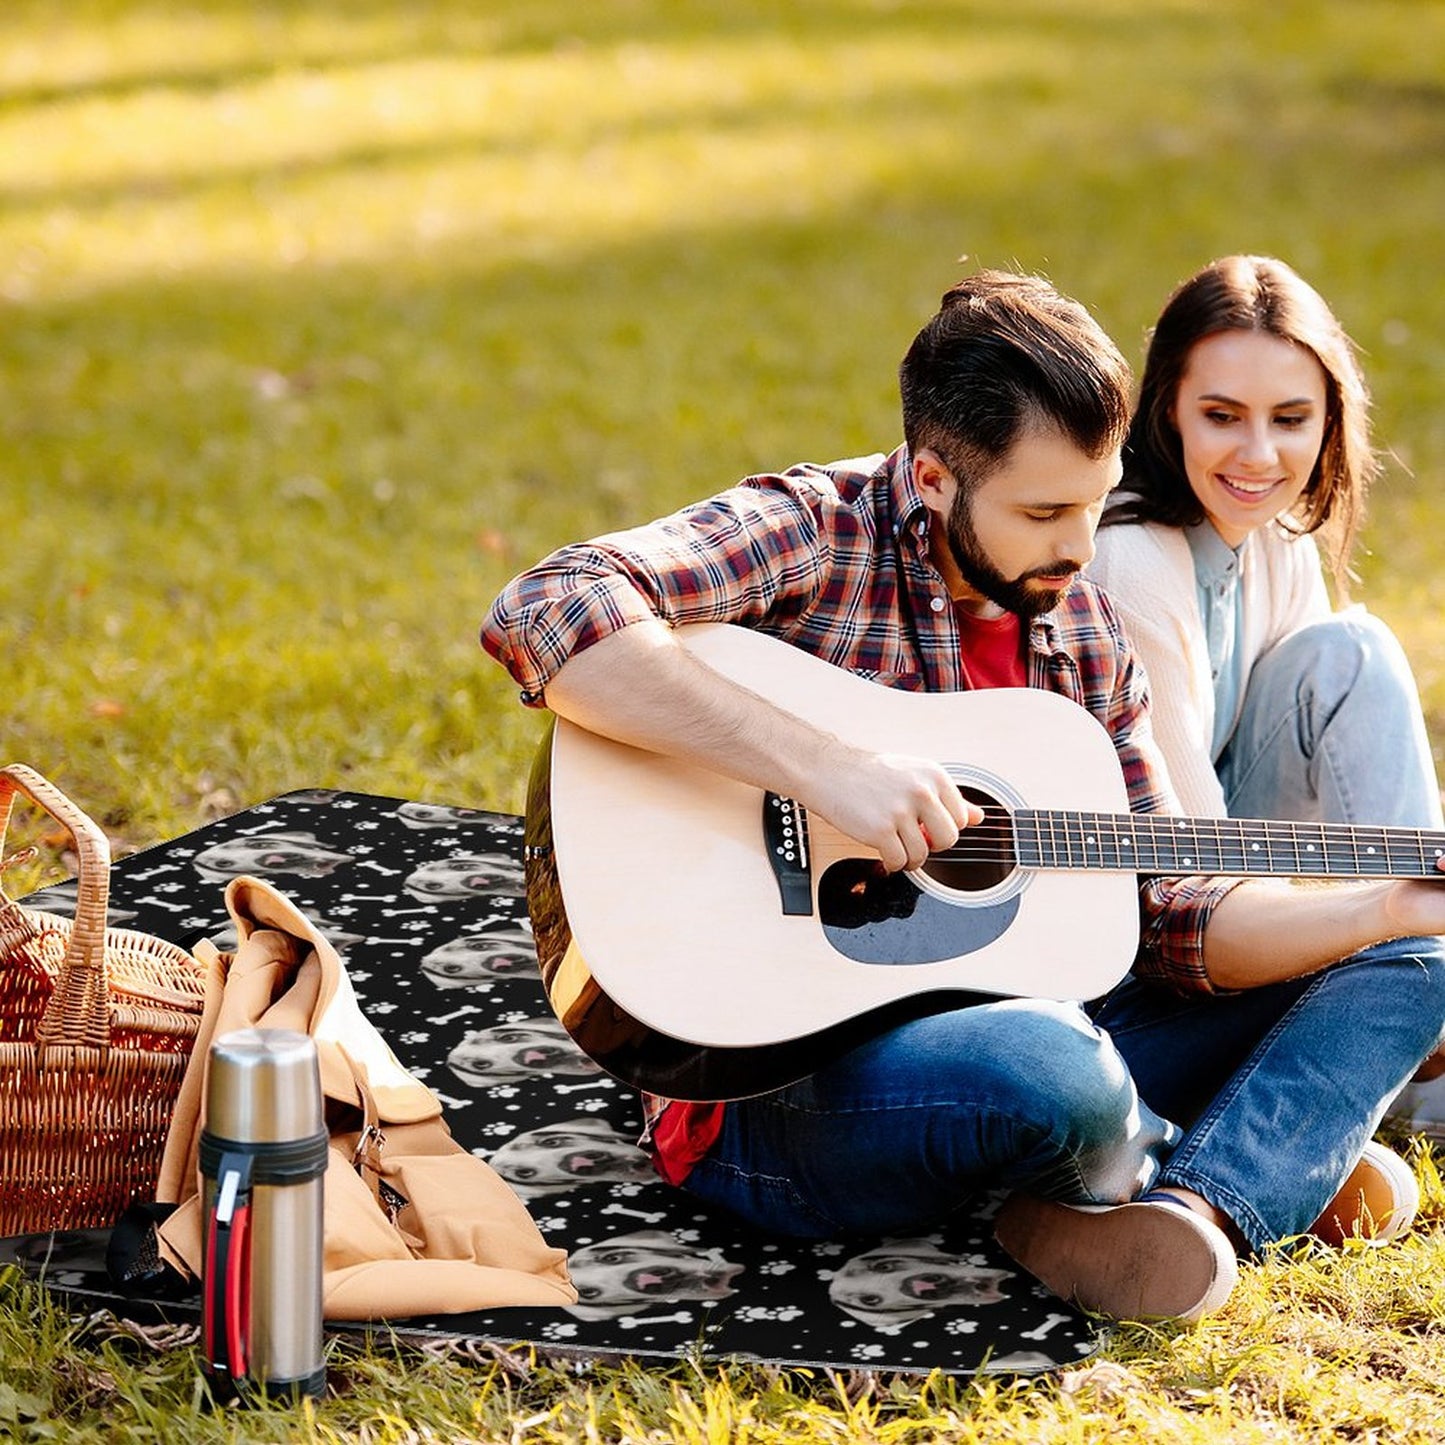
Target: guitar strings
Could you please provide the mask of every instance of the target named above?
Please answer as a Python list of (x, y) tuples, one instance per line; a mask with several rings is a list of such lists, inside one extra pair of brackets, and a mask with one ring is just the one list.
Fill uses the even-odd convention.
[(1321, 873), (1349, 874), (1346, 854), (1365, 877), (1372, 872), (1366, 861), (1398, 865), (1404, 855), (1418, 854), (1422, 876), (1433, 875), (1435, 860), (1445, 855), (1445, 833), (1399, 828), (1363, 828), (1357, 825), (1298, 823), (1275, 820), (1237, 819), (1182, 819), (1174, 815), (1036, 813), (1002, 814), (990, 811), (982, 823), (963, 829), (956, 845), (930, 853), (932, 861), (960, 863), (996, 863), (1017, 858), (1021, 824), (1034, 830), (1026, 845), (1032, 851), (1050, 851), (1072, 863), (1075, 850), (1082, 852), (1139, 847), (1141, 855), (1153, 851), (1142, 863), (1158, 866), (1161, 844), (1173, 855), (1191, 851), (1215, 857), (1181, 858), (1191, 869), (1223, 871), (1232, 865), (1224, 850), (1237, 851), (1239, 867), (1255, 861), (1272, 868), (1276, 851), (1300, 865), (1315, 847), (1324, 851), (1308, 861), (1322, 863)]

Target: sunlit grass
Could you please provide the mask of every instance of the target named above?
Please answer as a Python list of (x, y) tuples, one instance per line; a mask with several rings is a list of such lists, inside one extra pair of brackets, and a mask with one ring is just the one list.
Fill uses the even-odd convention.
[[(1445, 741), (1445, 628), (1435, 580), (1445, 567), (1445, 296), (1436, 279), (1445, 243), (1445, 6), (1430, 0), (1285, 4), (1040, 0), (736, 0), (532, 0), (514, 5), (90, 0), (11, 0), (0, 13), (0, 666), (0, 750), (56, 777), (129, 848), (290, 788), (321, 785), (515, 810), (538, 723), (474, 643), (481, 612), (506, 576), (562, 540), (644, 520), (758, 469), (891, 447), (897, 438), (895, 360), (967, 257), (1043, 271), (1091, 305), (1133, 358), (1169, 286), (1210, 256), (1239, 249), (1281, 253), (1321, 286), (1364, 349), (1391, 464), (1375, 500), (1359, 592), (1407, 641), (1437, 739)], [(1120, 1330), (1102, 1366), (1039, 1381), (841, 1380), (741, 1367), (528, 1372), (335, 1346), (337, 1394), (309, 1420), (212, 1416), (197, 1404), (194, 1355), (99, 1339), (10, 1286), (0, 1309), (0, 1433), (73, 1439), (578, 1440), (1291, 1440), (1443, 1439), (1445, 1202), (1426, 1152), (1427, 1226), (1403, 1247), (1252, 1266), (1228, 1311), (1198, 1330)]]
[[(1370, 354), (1384, 436), (1402, 459), (1376, 505), (1382, 529), (1417, 496), (1428, 506), (1445, 426), (1436, 396), (1443, 302), (1416, 275), (1444, 238), (1432, 180), (1441, 142), (1438, 6), (1336, 4), (1310, 16), (1217, 7), (1041, 4), (1005, 10), (960, 3), (799, 5), (782, 24), (766, 8), (537, 6), (479, 16), (466, 7), (236, 7), (12, 7), (0, 27), (0, 297), (6, 298), (4, 440), (17, 655), (4, 725), (17, 750), (63, 773), (108, 817), (138, 819), (138, 837), (176, 831), (215, 777), (245, 802), (304, 779), (518, 805), (517, 762), (533, 731), (471, 645), (476, 619), (506, 573), (562, 539), (653, 515), (757, 467), (890, 446), (896, 435), (893, 362), (962, 256), (1044, 270), (1089, 301), (1133, 352), (1160, 295), (1203, 256), (1242, 247), (1281, 251), (1320, 281)], [(1392, 571), (1368, 569), (1369, 600), (1407, 633), (1438, 719), (1436, 641)], [(1433, 531), (1410, 523), (1414, 580), (1439, 565)], [(58, 761), (49, 739), (81, 735)]]

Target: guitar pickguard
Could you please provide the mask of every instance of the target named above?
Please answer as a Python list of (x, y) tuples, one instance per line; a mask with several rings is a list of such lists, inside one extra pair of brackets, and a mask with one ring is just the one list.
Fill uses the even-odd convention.
[(927, 964), (975, 953), (1002, 937), (1012, 924), (1020, 907), (1018, 894), (991, 903), (977, 904), (950, 901), (922, 891), (905, 873), (884, 874), (876, 860), (846, 858), (830, 866), (819, 881), (817, 901), (820, 923), (829, 942), (845, 957), (861, 963), (884, 965)]

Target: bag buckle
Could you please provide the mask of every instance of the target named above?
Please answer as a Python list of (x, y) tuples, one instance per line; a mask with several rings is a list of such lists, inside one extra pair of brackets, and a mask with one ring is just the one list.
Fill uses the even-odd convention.
[(378, 1122), (368, 1121), (364, 1125), (359, 1135), (352, 1157), (352, 1167), (359, 1173), (368, 1168), (373, 1172), (379, 1172), (380, 1155), (385, 1146), (385, 1136)]

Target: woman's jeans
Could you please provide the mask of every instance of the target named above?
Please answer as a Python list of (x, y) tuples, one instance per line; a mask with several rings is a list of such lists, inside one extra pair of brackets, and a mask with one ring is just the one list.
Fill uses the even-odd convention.
[(811, 1238), (917, 1233), (935, 1226), (976, 1190), (1013, 1187), (1074, 1203), (1117, 1203), (1158, 1182), (1192, 1188), (1225, 1211), (1254, 1248), (1307, 1230), (1339, 1188), (1379, 1121), (1386, 1101), (1431, 1049), (1445, 1019), (1445, 949), (1437, 938), (1385, 943), (1308, 978), (1228, 995), (1183, 997), (1153, 985), (1127, 980), (1089, 1013), (1077, 1005), (1019, 1000), (987, 1002), (911, 1022), (855, 1050), (816, 1074), (778, 1092), (729, 1105), (721, 1137), (685, 1182), (687, 1190), (769, 1231)]
[[(1387, 626), (1356, 607), (1290, 635), (1265, 654), (1253, 667), (1234, 734), (1216, 765), (1231, 816), (1398, 826), (1438, 830), (1443, 827), (1440, 793), (1414, 680), (1405, 655)], [(1389, 1115), (1404, 1126), (1445, 1134), (1445, 1079), (1407, 1086), (1389, 1106)]]
[(1292, 633), (1262, 656), (1252, 670), (1235, 730), (1216, 764), (1230, 816), (1399, 826), (1440, 830), (1442, 824), (1440, 793), (1415, 683), (1402, 649), (1387, 626), (1357, 607)]
[(1187, 998), (1130, 978), (1092, 1011), (1126, 1061), (1143, 1098), (1187, 1130), (1165, 1161), (1158, 1182), (1192, 1189), (1224, 1211), (1254, 1248), (1307, 1230), (1338, 1190), (1378, 1125), (1388, 1102), (1432, 1050), (1445, 1022), (1445, 939), (1433, 937), (1390, 940), (1313, 975), (1230, 994)]

